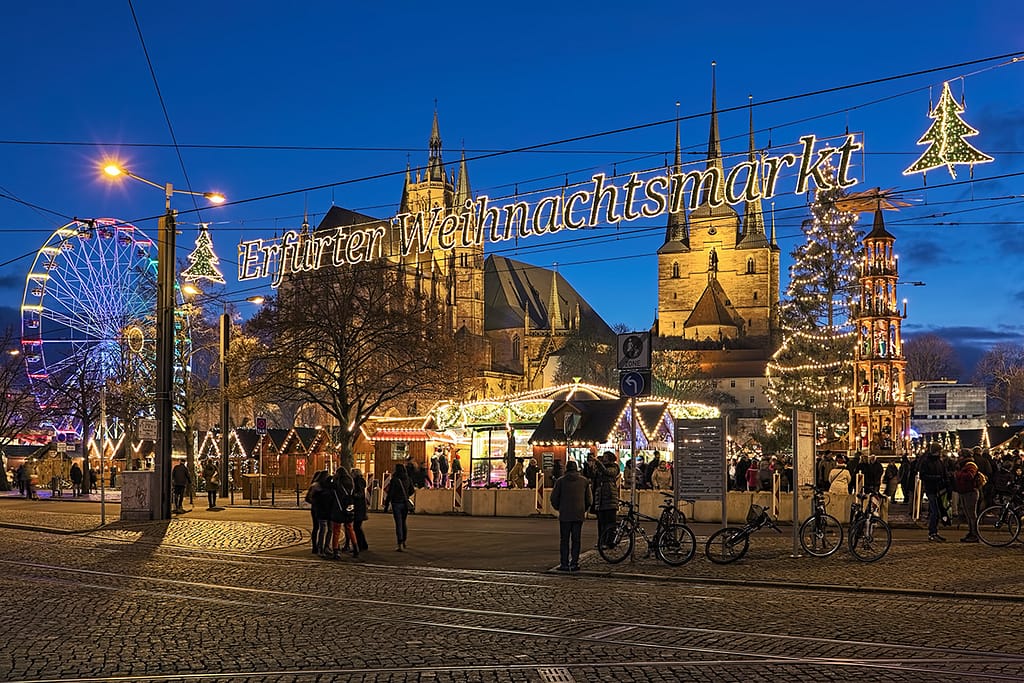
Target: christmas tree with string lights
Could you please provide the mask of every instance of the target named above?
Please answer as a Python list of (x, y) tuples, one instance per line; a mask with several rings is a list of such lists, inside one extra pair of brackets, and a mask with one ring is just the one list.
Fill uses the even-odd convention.
[(194, 281), (200, 279), (206, 279), (219, 284), (225, 284), (224, 277), (217, 267), (219, 260), (213, 249), (212, 240), (205, 224), (201, 224), (193, 252), (187, 257), (190, 264), (181, 274), (182, 278), (189, 281)]
[(832, 189), (817, 189), (809, 217), (801, 224), (806, 240), (791, 253), (794, 263), (789, 269), (790, 281), (779, 309), (783, 343), (768, 363), (766, 393), (776, 413), (768, 422), (769, 431), (778, 434), (788, 430), (793, 409), (814, 411), (820, 436), (831, 439), (848, 431), (848, 408), (851, 400), (852, 372), (856, 335), (850, 319), (851, 305), (856, 293), (858, 255), (862, 233), (854, 228), (859, 214), (841, 210), (836, 206), (847, 194), (839, 187)]
[(964, 106), (953, 97), (948, 82), (945, 82), (939, 101), (928, 117), (935, 120), (918, 141), (917, 145), (930, 144), (918, 160), (904, 171), (904, 175), (928, 171), (945, 165), (952, 178), (956, 179), (955, 164), (968, 164), (973, 171), (973, 164), (992, 162), (993, 158), (972, 146), (965, 138), (977, 135), (978, 131), (965, 122), (961, 117), (965, 110)]

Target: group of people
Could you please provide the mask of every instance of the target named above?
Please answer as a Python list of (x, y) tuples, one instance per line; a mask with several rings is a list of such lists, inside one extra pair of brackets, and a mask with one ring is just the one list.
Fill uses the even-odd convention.
[(791, 491), (793, 474), (791, 458), (773, 456), (751, 457), (745, 453), (729, 458), (727, 482), (730, 490), (739, 491), (773, 491), (773, 479), (775, 474), (780, 475), (780, 491)]
[(368, 519), (367, 483), (360, 469), (353, 467), (351, 471), (339, 466), (332, 475), (325, 469), (314, 473), (305, 497), (306, 502), (310, 504), (312, 528), (312, 553), (327, 559), (338, 560), (343, 553), (351, 554), (352, 558), (358, 558), (360, 552), (369, 549), (362, 524)]
[(542, 474), (540, 469), (537, 464), (535, 459), (531, 457), (527, 463), (525, 458), (518, 456), (508, 473), (508, 484), (509, 488), (520, 488), (535, 489), (538, 484), (538, 476)]
[(559, 571), (575, 571), (579, 569), (582, 526), (589, 511), (597, 517), (598, 531), (598, 542), (603, 543), (608, 530), (614, 527), (619, 501), (620, 472), (617, 455), (612, 451), (606, 451), (598, 456), (588, 455), (581, 472), (578, 464), (571, 460), (566, 463), (565, 474), (555, 480), (550, 497), (551, 506), (558, 512), (560, 535), (560, 558)]

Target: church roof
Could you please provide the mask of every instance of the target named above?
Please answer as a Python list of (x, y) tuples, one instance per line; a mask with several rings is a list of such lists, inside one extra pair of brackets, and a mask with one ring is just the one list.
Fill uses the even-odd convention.
[(711, 278), (689, 317), (684, 324), (684, 328), (714, 325), (723, 326), (742, 327), (742, 319), (731, 305), (728, 296), (717, 279)]
[(867, 235), (865, 239), (886, 239), (895, 240), (895, 237), (885, 229), (883, 215), (881, 208), (875, 211), (872, 231)]
[(602, 335), (614, 334), (609, 326), (589, 304), (568, 282), (562, 275), (550, 269), (528, 264), (493, 254), (487, 257), (484, 267), (485, 315), (485, 331), (523, 327), (525, 315), (529, 314), (531, 329), (551, 329), (549, 300), (552, 292), (552, 280), (557, 277), (558, 309), (563, 319), (555, 327), (559, 329), (571, 329), (569, 317), (574, 315), (578, 308), (581, 322), (589, 323), (590, 328)]

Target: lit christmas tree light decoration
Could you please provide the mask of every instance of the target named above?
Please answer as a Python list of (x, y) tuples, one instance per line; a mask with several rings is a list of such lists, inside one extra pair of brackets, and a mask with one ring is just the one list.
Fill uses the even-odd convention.
[(202, 223), (195, 244), (195, 250), (187, 257), (190, 264), (181, 274), (182, 278), (188, 281), (194, 281), (200, 279), (206, 279), (219, 284), (225, 284), (224, 277), (217, 267), (219, 260), (213, 249), (212, 240), (208, 231), (208, 224)]
[(856, 290), (860, 232), (854, 227), (859, 215), (841, 209), (837, 206), (847, 195), (841, 188), (819, 189), (811, 206), (811, 217), (801, 224), (806, 240), (792, 252), (794, 263), (790, 268), (790, 282), (780, 309), (780, 323), (784, 340), (766, 368), (766, 395), (777, 414), (766, 424), (770, 432), (786, 429), (793, 409), (815, 411), (818, 427), (826, 438), (841, 436), (848, 431), (848, 408), (852, 399), (852, 366), (857, 336), (849, 317)]
[(964, 138), (975, 136), (979, 132), (964, 121), (959, 115), (965, 112), (965, 107), (956, 101), (951, 92), (948, 82), (944, 82), (939, 102), (928, 116), (935, 121), (917, 142), (918, 145), (929, 144), (928, 148), (917, 161), (905, 170), (903, 174), (923, 173), (941, 166), (946, 166), (952, 178), (956, 179), (955, 164), (968, 164), (973, 172), (973, 164), (987, 163), (995, 160), (969, 144)]

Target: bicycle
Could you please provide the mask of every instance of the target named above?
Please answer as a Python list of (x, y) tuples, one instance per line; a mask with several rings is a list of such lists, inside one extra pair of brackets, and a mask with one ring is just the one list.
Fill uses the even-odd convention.
[(979, 539), (987, 545), (994, 547), (1004, 547), (1010, 545), (1019, 537), (1021, 529), (1021, 518), (1024, 514), (1024, 482), (1018, 482), (1010, 495), (1005, 496), (1003, 503), (985, 508), (978, 516), (977, 525)]
[(742, 527), (728, 526), (718, 530), (709, 537), (705, 546), (705, 554), (710, 561), (717, 564), (728, 564), (742, 559), (749, 549), (749, 540), (751, 535), (767, 526), (781, 534), (782, 532), (771, 517), (766, 508), (752, 503), (748, 511), (746, 525)]
[[(671, 566), (681, 566), (693, 558), (696, 547), (696, 539), (693, 533), (685, 523), (673, 523), (667, 522), (675, 515), (672, 511), (676, 506), (673, 500), (668, 499), (660, 507), (663, 511), (659, 520), (638, 512), (633, 504), (627, 501), (619, 501), (619, 506), (626, 508), (626, 515), (618, 520), (615, 525), (609, 527), (598, 541), (598, 551), (602, 558), (610, 563), (619, 563), (632, 553), (638, 533), (646, 543), (649, 555), (652, 550), (659, 559)], [(641, 521), (657, 521), (657, 526), (653, 537), (648, 536), (646, 529), (641, 525)]]
[(813, 489), (811, 504), (811, 514), (801, 525), (799, 531), (799, 540), (804, 551), (808, 554), (815, 557), (826, 557), (835, 553), (840, 547), (844, 539), (843, 524), (835, 517), (826, 512), (827, 503), (826, 496), (827, 490), (810, 484), (804, 484), (805, 487)]
[(855, 558), (863, 562), (874, 562), (885, 556), (891, 546), (892, 534), (890, 526), (877, 514), (885, 497), (883, 494), (873, 491), (868, 493), (862, 492), (858, 493), (855, 501), (851, 503), (851, 517), (848, 540), (849, 549)]

